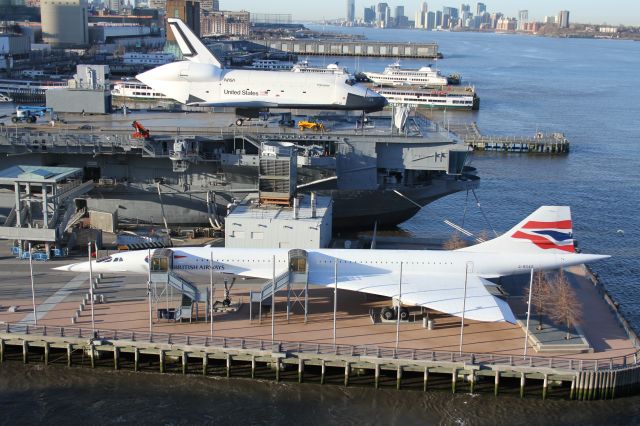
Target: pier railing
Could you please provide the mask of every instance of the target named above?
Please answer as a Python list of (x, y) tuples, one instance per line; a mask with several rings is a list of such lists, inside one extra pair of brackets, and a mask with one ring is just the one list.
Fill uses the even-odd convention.
[(142, 342), (162, 344), (213, 347), (219, 347), (227, 349), (252, 350), (318, 355), (330, 355), (388, 359), (403, 361), (423, 361), (461, 363), (476, 365), (485, 365), (544, 368), (574, 371), (608, 371), (622, 369), (638, 364), (638, 351), (626, 355), (593, 359), (583, 359), (563, 357), (526, 356), (484, 353), (464, 353), (444, 351), (436, 351), (402, 348), (397, 349), (370, 345), (338, 345), (318, 343), (275, 341), (270, 340), (204, 336), (173, 333), (152, 333), (145, 331), (121, 330), (96, 330), (95, 334), (91, 329), (77, 327), (43, 326), (28, 325), (23, 323), (6, 323), (0, 330), (9, 333), (55, 337), (86, 338), (90, 340), (100, 340)]

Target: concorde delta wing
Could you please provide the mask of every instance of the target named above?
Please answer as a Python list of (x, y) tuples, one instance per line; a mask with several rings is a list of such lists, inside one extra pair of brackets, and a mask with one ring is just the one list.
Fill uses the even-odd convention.
[[(459, 274), (433, 274), (425, 275), (403, 274), (401, 304), (421, 306), (458, 317), (462, 316), (464, 300), (464, 315), (467, 319), (490, 322), (505, 322), (515, 323), (515, 317), (505, 301), (493, 295), (488, 291), (487, 286), (494, 286), (491, 282), (475, 275), (468, 275), (466, 297), (464, 297), (465, 273)], [(362, 276), (342, 275), (338, 271), (338, 288), (395, 298), (399, 297), (399, 273), (385, 273)], [(309, 283), (330, 287), (334, 286), (334, 277), (322, 274), (314, 274), (310, 272)]]

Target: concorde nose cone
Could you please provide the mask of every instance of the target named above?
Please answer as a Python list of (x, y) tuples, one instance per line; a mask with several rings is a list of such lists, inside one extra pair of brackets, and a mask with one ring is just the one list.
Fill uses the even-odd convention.
[(53, 269), (58, 271), (69, 272), (87, 272), (89, 271), (88, 262), (81, 262), (79, 263), (75, 263), (54, 268)]

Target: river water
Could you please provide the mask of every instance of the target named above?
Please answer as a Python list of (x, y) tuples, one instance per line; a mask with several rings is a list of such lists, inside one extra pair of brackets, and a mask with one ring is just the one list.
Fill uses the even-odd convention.
[[(572, 143), (572, 152), (566, 156), (531, 156), (512, 154), (475, 154), (473, 162), (483, 180), (477, 194), (488, 223), (470, 195), (456, 194), (432, 204), (400, 227), (414, 236), (445, 235), (451, 231), (441, 221), (446, 217), (476, 232), (492, 228), (503, 232), (544, 203), (572, 206), (575, 236), (585, 252), (610, 254), (614, 257), (595, 266), (604, 283), (634, 327), (640, 328), (640, 296), (636, 289), (638, 281), (640, 174), (639, 98), (640, 43), (629, 41), (558, 39), (513, 35), (458, 33), (432, 33), (405, 30), (335, 29), (383, 40), (437, 41), (445, 57), (436, 64), (444, 73), (460, 72), (466, 82), (475, 85), (482, 100), (480, 112), (447, 113), (445, 121), (476, 121), (484, 134), (531, 135), (537, 131), (563, 131)], [(243, 424), (472, 424), (638, 424), (640, 397), (604, 402), (575, 402), (478, 395), (365, 389), (331, 386), (284, 384), (236, 379), (168, 376), (42, 366), (5, 363), (0, 368), (0, 424), (35, 422), (67, 423), (72, 417), (84, 423)], [(335, 58), (351, 69), (382, 70), (391, 59)], [(309, 58), (313, 64), (331, 63), (333, 58)], [(404, 67), (423, 66), (423, 61), (405, 60)]]

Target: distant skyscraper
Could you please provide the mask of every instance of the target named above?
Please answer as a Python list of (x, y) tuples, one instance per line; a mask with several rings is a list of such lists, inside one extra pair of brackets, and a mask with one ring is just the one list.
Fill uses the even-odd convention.
[(380, 27), (387, 27), (388, 23), (387, 19), (390, 14), (390, 10), (388, 4), (386, 3), (378, 3), (376, 9), (376, 17), (377, 25)]
[(436, 20), (436, 14), (433, 12), (428, 12), (427, 14), (426, 25), (426, 29), (431, 30), (433, 30), (436, 26), (435, 22)]
[(526, 25), (524, 24), (528, 23), (528, 10), (519, 10), (518, 15), (517, 30), (522, 31), (523, 31)]
[(376, 7), (373, 6), (369, 7), (365, 7), (364, 10), (363, 18), (365, 23), (374, 23), (376, 19), (376, 13), (375, 8)]
[[(184, 21), (187, 26), (199, 37), (201, 36), (200, 19), (200, 5), (199, 1), (191, 0), (168, 0), (166, 6), (166, 16), (169, 18), (178, 18)], [(175, 38), (172, 31), (168, 28), (168, 24), (167, 22), (166, 35), (167, 41), (175, 43)]]
[(569, 11), (565, 10), (561, 10), (563, 11), (560, 11), (556, 20), (556, 22), (559, 26), (559, 28), (569, 28)]
[(486, 11), (486, 5), (483, 3), (478, 2), (477, 4), (476, 11), (476, 15), (479, 16), (483, 15)]
[(350, 22), (354, 22), (355, 20), (355, 0), (347, 0), (347, 21)]
[(404, 22), (406, 18), (404, 14), (404, 6), (396, 6), (395, 11), (395, 17), (394, 15), (395, 21), (395, 26), (400, 27), (400, 26), (404, 26)]
[(442, 26), (443, 19), (443, 15), (442, 11), (437, 11), (436, 14), (435, 20), (436, 28)]
[(428, 10), (428, 6), (426, 2), (423, 1), (420, 6), (420, 8), (416, 11), (415, 20), (415, 28), (426, 28), (426, 24)]

